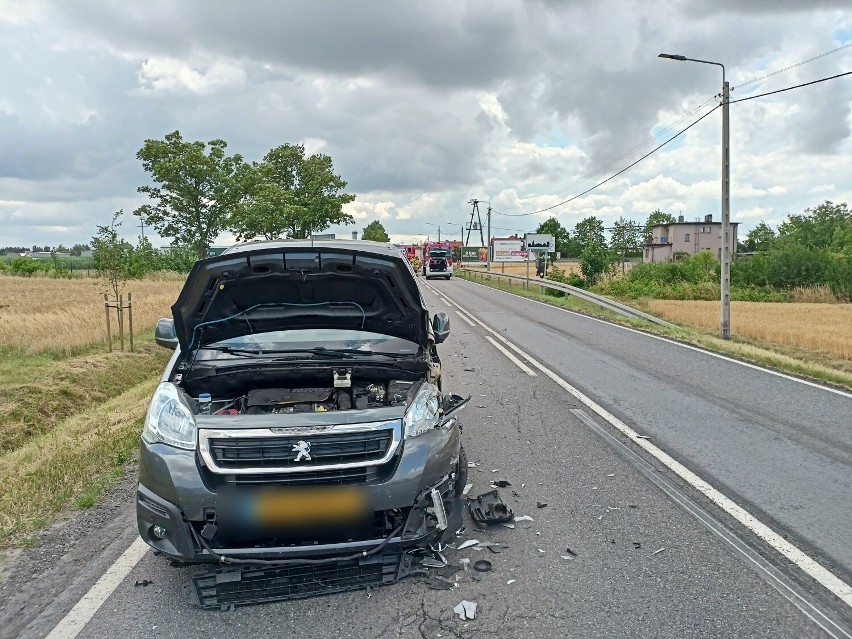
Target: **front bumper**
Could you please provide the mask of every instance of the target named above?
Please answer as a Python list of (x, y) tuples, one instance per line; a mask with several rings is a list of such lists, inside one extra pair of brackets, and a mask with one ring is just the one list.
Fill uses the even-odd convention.
[[(195, 452), (176, 449), (162, 444), (141, 443), (140, 464), (140, 480), (137, 493), (137, 522), (140, 535), (144, 541), (164, 555), (182, 562), (218, 562), (222, 556), (242, 560), (314, 559), (321, 557), (343, 557), (366, 552), (384, 542), (383, 554), (427, 546), (450, 536), (461, 527), (461, 502), (455, 494), (455, 475), (459, 453), (459, 431), (457, 426), (449, 429), (439, 428), (405, 442), (392, 474), (387, 480), (359, 487), (376, 514), (391, 513), (405, 523), (396, 535), (378, 534), (346, 539), (349, 531), (341, 530), (338, 540), (328, 536), (320, 541), (309, 537), (280, 543), (273, 537), (263, 540), (253, 539), (244, 543), (216, 532), (229, 523), (221, 519), (242, 497), (239, 489), (222, 490), (205, 481), (203, 467)], [(432, 489), (437, 489), (446, 515), (446, 527), (440, 529), (432, 497)]]

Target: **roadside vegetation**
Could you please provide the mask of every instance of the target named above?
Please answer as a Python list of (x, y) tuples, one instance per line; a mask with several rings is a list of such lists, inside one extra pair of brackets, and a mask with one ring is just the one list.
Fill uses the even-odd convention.
[(50, 524), (56, 513), (67, 507), (89, 508), (134, 457), (146, 404), (170, 353), (154, 344), (152, 328), (159, 317), (166, 316), (182, 285), (183, 275), (163, 274), (133, 282), (135, 352), (107, 351), (103, 297), (104, 279), (59, 279), (41, 276), (0, 276), (0, 476), (0, 546), (36, 544), (35, 531)]
[[(849, 346), (852, 339), (851, 306), (822, 304), (778, 304), (733, 302), (731, 311), (733, 336), (731, 340), (718, 339), (719, 302), (704, 302), (643, 300), (633, 301), (634, 306), (682, 325), (684, 329), (672, 331), (646, 321), (622, 316), (572, 296), (554, 296), (531, 280), (530, 290), (525, 290), (522, 282), (510, 282), (497, 277), (478, 273), (474, 276), (458, 271), (457, 276), (539, 301), (674, 339), (720, 353), (794, 374), (852, 389), (852, 359), (849, 355)], [(680, 316), (668, 316), (661, 311), (666, 304), (684, 306)], [(821, 339), (806, 337), (816, 325), (826, 334)], [(700, 321), (688, 309), (700, 303)], [(777, 330), (766, 326), (774, 320), (779, 324)]]

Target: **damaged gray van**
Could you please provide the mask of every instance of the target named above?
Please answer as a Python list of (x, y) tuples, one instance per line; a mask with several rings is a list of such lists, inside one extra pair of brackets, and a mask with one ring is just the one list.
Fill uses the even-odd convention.
[(468, 472), (458, 415), (467, 399), (443, 391), (437, 345), (449, 336), (449, 319), (443, 312), (430, 317), (410, 265), (393, 245), (362, 241), (281, 241), (241, 244), (195, 264), (168, 318), (157, 323), (156, 342), (175, 350), (152, 399), (143, 425), (136, 509), (141, 538), (165, 557), (184, 563), (216, 562), (221, 568), (194, 577), (195, 602), (207, 608), (295, 598), (392, 583), (409, 573), (415, 554), (450, 539), (462, 525), (461, 494)]

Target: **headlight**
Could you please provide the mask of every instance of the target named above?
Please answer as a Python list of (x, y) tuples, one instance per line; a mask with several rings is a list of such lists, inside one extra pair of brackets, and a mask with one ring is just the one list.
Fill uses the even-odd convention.
[(436, 427), (439, 423), (439, 392), (437, 387), (430, 383), (425, 383), (420, 389), (405, 414), (403, 420), (405, 437), (415, 437)]
[(148, 443), (162, 442), (177, 447), (193, 451), (196, 447), (196, 424), (191, 410), (181, 399), (180, 393), (175, 385), (165, 381), (158, 386), (151, 402), (146, 416), (142, 434), (142, 439)]

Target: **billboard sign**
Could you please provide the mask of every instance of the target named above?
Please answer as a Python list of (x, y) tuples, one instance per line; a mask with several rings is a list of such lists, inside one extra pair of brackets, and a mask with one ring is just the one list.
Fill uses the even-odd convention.
[(480, 247), (469, 246), (461, 248), (461, 259), (462, 263), (486, 263), (488, 259), (488, 249), (485, 247)]
[(523, 246), (523, 240), (517, 240), (493, 240), (493, 248), (494, 252), (493, 257), (493, 262), (525, 262), (527, 254)]
[(525, 236), (525, 245), (527, 250), (537, 252), (555, 252), (555, 242), (553, 234), (545, 234), (527, 233)]

